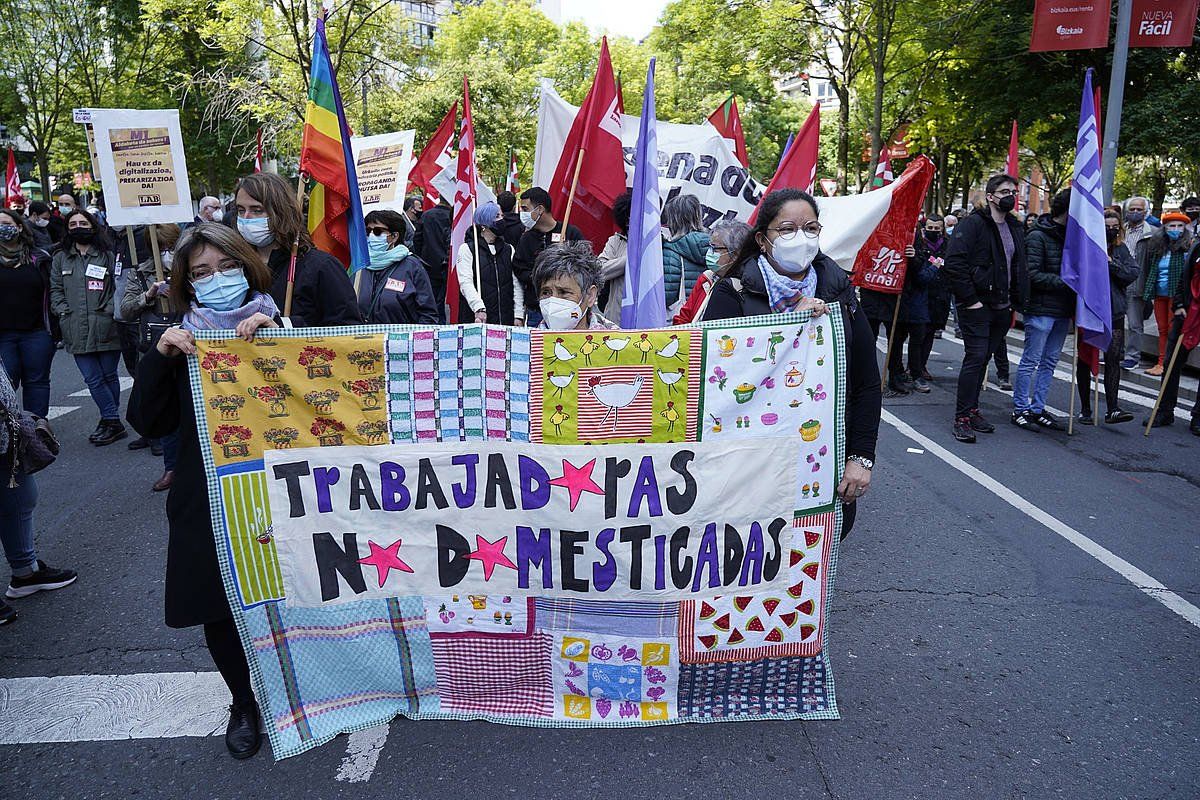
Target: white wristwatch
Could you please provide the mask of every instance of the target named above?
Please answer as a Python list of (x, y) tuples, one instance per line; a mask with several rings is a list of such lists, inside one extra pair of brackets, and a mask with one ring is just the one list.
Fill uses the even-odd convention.
[(873, 470), (874, 460), (858, 455), (849, 455), (846, 460), (853, 461), (869, 471)]

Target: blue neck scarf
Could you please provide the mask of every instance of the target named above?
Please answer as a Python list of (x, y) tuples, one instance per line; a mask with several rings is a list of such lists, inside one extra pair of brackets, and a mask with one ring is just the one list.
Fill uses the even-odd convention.
[(766, 287), (771, 310), (776, 313), (782, 313), (794, 309), (804, 297), (811, 298), (815, 296), (817, 281), (816, 271), (811, 265), (799, 280), (782, 275), (775, 271), (763, 254), (758, 257), (758, 264)]

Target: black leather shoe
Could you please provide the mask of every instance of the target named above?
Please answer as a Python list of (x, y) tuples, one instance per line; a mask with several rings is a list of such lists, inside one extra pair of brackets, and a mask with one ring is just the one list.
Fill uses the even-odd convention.
[(230, 706), (230, 717), (225, 736), (225, 743), (232, 757), (239, 760), (249, 758), (257, 753), (261, 745), (259, 714), (257, 703), (253, 701), (245, 704), (235, 704)]
[(970, 410), (969, 421), (970, 427), (975, 431), (983, 433), (993, 433), (995, 430), (995, 426), (983, 417), (978, 408)]
[(119, 420), (104, 420), (104, 431), (95, 438), (91, 440), (94, 445), (99, 446), (105, 446), (128, 436), (127, 430)]
[(1193, 435), (1200, 436), (1200, 420), (1193, 420), (1188, 428)]
[(143, 437), (139, 437), (131, 441), (127, 444), (127, 448), (132, 451), (144, 449), (151, 447), (151, 441)]
[(96, 439), (103, 435), (106, 431), (106, 421), (102, 418), (98, 423), (96, 429), (89, 435), (88, 440), (90, 442), (95, 442)]
[(1161, 413), (1154, 417), (1152, 424), (1149, 417), (1145, 418), (1142, 423), (1143, 426), (1149, 424), (1153, 427), (1166, 427), (1172, 425), (1174, 422), (1174, 416), (1172, 415), (1168, 416)]

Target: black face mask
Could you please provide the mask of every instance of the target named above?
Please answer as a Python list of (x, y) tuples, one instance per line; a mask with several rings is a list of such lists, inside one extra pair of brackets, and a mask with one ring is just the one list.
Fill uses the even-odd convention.
[(1109, 244), (1115, 243), (1119, 232), (1116, 228), (1106, 228), (1106, 237)]
[(73, 228), (68, 231), (68, 235), (73, 242), (81, 244), (89, 244), (95, 239), (95, 230), (91, 228)]
[(1200, 217), (1200, 210), (1192, 208), (1194, 209), (1185, 210), (1184, 213), (1192, 222), (1196, 222)]
[(996, 204), (997, 208), (1003, 213), (1009, 213), (1015, 208), (1016, 202), (1016, 198), (1014, 194), (997, 199)]
[(940, 231), (925, 229), (924, 234), (925, 238), (930, 241), (936, 241), (942, 237), (942, 232)]

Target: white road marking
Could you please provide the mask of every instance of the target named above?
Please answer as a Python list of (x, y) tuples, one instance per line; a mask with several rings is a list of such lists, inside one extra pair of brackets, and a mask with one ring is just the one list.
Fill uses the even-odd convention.
[(924, 454), (925, 450), (922, 449), (909, 447), (906, 452), (913, 454)]
[[(119, 376), (120, 389), (123, 393), (132, 387), (134, 381), (133, 377)], [(90, 396), (90, 390), (84, 389), (73, 393), (68, 396), (72, 397), (85, 397)]]
[(372, 775), (389, 733), (389, 724), (383, 724), (352, 733), (348, 737), (346, 754), (335, 777), (339, 781), (354, 783), (368, 781)]
[(228, 720), (228, 690), (218, 672), (186, 672), (119, 675), (86, 675), (0, 679), (0, 745), (207, 736), (223, 733)]
[(1200, 608), (1188, 602), (1153, 577), (1025, 499), (993, 478), (917, 431), (895, 415), (884, 408), (881, 418), (908, 438), (924, 447), (947, 464), (1029, 517), (1044, 526), (1121, 576), (1137, 588), (1175, 613), (1194, 626), (1200, 628)]
[(47, 419), (54, 419), (65, 415), (79, 409), (79, 406), (50, 406), (48, 410)]

